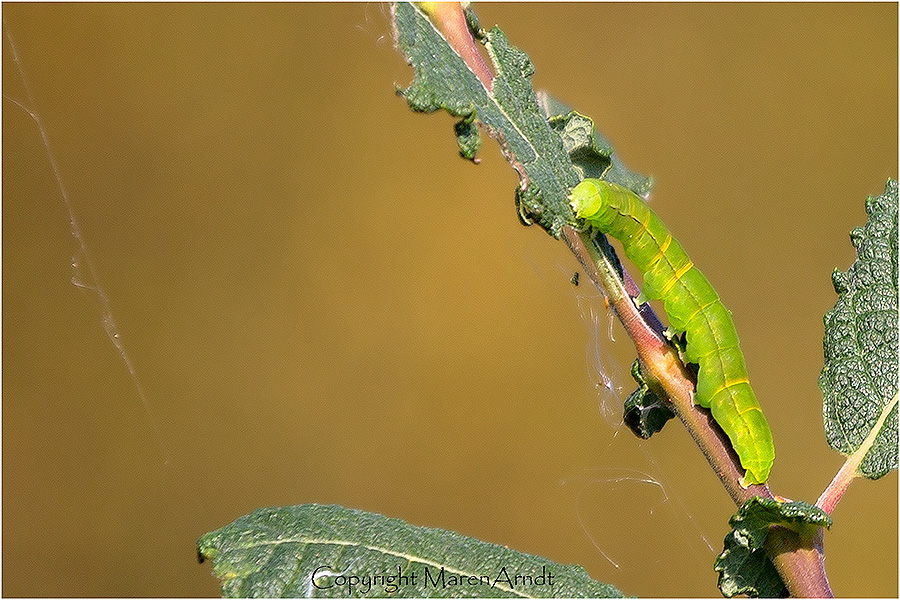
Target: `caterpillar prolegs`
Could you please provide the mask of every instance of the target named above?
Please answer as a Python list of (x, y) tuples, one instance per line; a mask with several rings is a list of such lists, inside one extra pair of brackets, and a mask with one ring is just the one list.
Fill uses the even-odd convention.
[(686, 333), (685, 360), (700, 365), (694, 402), (710, 410), (714, 419), (728, 436), (745, 472), (744, 485), (759, 484), (766, 481), (774, 460), (774, 447), (770, 429), (749, 382), (744, 359), (732, 318), (707, 279), (692, 263), (683, 248), (671, 235), (659, 218), (636, 194), (619, 185), (596, 179), (585, 179), (571, 191), (570, 201), (576, 215), (595, 228), (621, 241), (627, 256), (644, 275), (643, 295), (650, 299), (662, 300), (673, 331)]

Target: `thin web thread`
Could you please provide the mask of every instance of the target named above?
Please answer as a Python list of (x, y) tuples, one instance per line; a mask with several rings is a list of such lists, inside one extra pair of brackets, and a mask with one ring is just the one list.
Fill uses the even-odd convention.
[(57, 162), (51, 147), (46, 129), (40, 116), (33, 108), (36, 104), (19, 56), (17, 47), (11, 35), (4, 16), (3, 21), (4, 32), (10, 46), (11, 54), (24, 89), (27, 105), (17, 100), (3, 95), (29, 115), (36, 125), (42, 140), (45, 152), (70, 220), (70, 231), (78, 245), (77, 255), (72, 260), (73, 277), (72, 284), (81, 289), (94, 293), (99, 303), (102, 327), (125, 365), (151, 426), (166, 466), (170, 461), (169, 452), (164, 442), (157, 418), (150, 404), (133, 363), (123, 344), (120, 333), (113, 316), (110, 300), (102, 286), (90, 257)]
[[(615, 383), (627, 378), (608, 352), (603, 349), (602, 332), (604, 328), (602, 321), (605, 314), (608, 321), (606, 327), (609, 341), (614, 343), (613, 330), (614, 315), (612, 311), (605, 302), (599, 303), (604, 297), (584, 295), (579, 292), (575, 296), (581, 315), (589, 330), (589, 341), (586, 348), (588, 371), (590, 379), (598, 393), (598, 406), (600, 415), (614, 431), (613, 437), (617, 436), (623, 425), (622, 414), (623, 407), (622, 386)], [(664, 502), (675, 502), (678, 510), (685, 516), (691, 527), (711, 554), (716, 554), (715, 550), (692, 514), (677, 495), (671, 495), (660, 480), (642, 472), (634, 472), (640, 474), (640, 478), (632, 476), (599, 480), (600, 483), (618, 483), (627, 481), (658, 486), (662, 493)], [(616, 569), (621, 569), (620, 565), (601, 548), (599, 544), (588, 531), (579, 512), (579, 520), (586, 535), (591, 543), (605, 559)], [(659, 465), (648, 444), (638, 444), (637, 447), (650, 465), (659, 471)]]

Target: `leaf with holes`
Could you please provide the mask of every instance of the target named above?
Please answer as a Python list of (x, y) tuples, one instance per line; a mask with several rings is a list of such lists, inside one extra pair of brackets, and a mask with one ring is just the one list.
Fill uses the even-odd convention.
[(534, 68), (526, 53), (511, 45), (499, 27), (485, 32), (477, 27), (473, 13), (469, 12), (469, 26), (478, 42), (483, 43), (491, 58), (496, 75), (490, 86), (484, 84), (429, 18), (427, 6), (403, 2), (391, 5), (397, 45), (415, 71), (413, 83), (401, 93), (414, 111), (431, 112), (442, 109), (463, 120), (455, 127), (463, 157), (472, 159), (479, 146), (476, 123), (500, 141), (505, 155), (520, 176), (517, 202), (522, 221), (539, 223), (555, 237), (559, 237), (562, 227), (574, 219), (565, 199), (567, 190), (580, 180), (559, 136), (552, 130), (540, 108), (531, 83)]

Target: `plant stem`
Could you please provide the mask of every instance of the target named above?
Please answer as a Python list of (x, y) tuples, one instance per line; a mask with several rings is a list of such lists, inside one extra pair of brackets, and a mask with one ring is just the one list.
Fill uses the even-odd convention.
[(446, 39), (450, 46), (454, 48), (469, 68), (478, 78), (489, 92), (492, 88), (494, 75), (491, 69), (482, 56), (478, 46), (471, 33), (460, 2), (420, 2), (416, 5), (423, 11)]
[[(743, 473), (739, 461), (726, 435), (712, 418), (709, 411), (693, 404), (695, 382), (679, 358), (675, 349), (647, 321), (647, 313), (654, 315), (651, 320), (658, 321), (648, 305), (638, 308), (631, 297), (637, 295), (637, 286), (625, 271), (626, 284), (621, 282), (615, 269), (595, 246), (586, 232), (576, 232), (572, 227), (564, 227), (562, 236), (591, 279), (606, 296), (635, 345), (644, 372), (649, 383), (655, 383), (661, 397), (668, 398), (673, 408), (700, 448), (736, 504), (740, 506), (753, 495), (774, 498), (766, 485), (756, 485), (745, 488), (739, 484)], [(632, 291), (625, 289), (634, 286)]]
[(851, 484), (856, 475), (856, 471), (859, 465), (860, 459), (854, 460), (856, 453), (846, 460), (830, 484), (823, 492), (817, 501), (816, 505), (831, 516), (835, 507)]
[[(752, 496), (773, 497), (766, 484), (742, 487), (740, 483), (743, 471), (726, 435), (712, 418), (709, 411), (693, 404), (695, 382), (679, 358), (677, 352), (662, 336), (662, 327), (649, 305), (638, 307), (632, 298), (638, 295), (637, 285), (625, 271), (621, 280), (613, 264), (596, 248), (589, 235), (567, 226), (562, 229), (562, 237), (594, 283), (606, 296), (635, 345), (646, 379), (650, 385), (658, 388), (660, 397), (667, 398), (735, 502), (739, 507)], [(824, 571), (821, 530), (814, 540), (805, 544), (795, 532), (779, 527), (772, 527), (766, 542), (766, 548), (793, 597), (833, 597)], [(457, 3), (419, 3), (419, 8), (428, 15), (437, 28), (487, 89), (491, 89), (493, 73), (482, 57), (475, 41), (470, 32), (461, 6)]]
[[(737, 506), (742, 506), (751, 496), (774, 497), (766, 484), (754, 485), (745, 488), (740, 485), (743, 470), (727, 436), (712, 418), (709, 411), (693, 404), (694, 381), (678, 358), (676, 353), (646, 321), (646, 314), (642, 314), (631, 298), (630, 293), (637, 295), (637, 287), (626, 271), (623, 283), (605, 256), (596, 249), (588, 234), (576, 232), (572, 227), (564, 227), (562, 236), (591, 279), (606, 296), (635, 345), (648, 383), (656, 382), (663, 392), (659, 397), (667, 397), (678, 415), (704, 454)], [(765, 548), (793, 597), (834, 597), (825, 573), (821, 527), (812, 542), (804, 543), (796, 532), (773, 525), (767, 538)], [(628, 286), (634, 288), (629, 294)]]
[(771, 526), (764, 547), (778, 570), (792, 597), (813, 598), (834, 598), (824, 567), (823, 529), (819, 528), (817, 533), (811, 542), (804, 543), (796, 532), (777, 526)]
[(816, 506), (831, 515), (836, 505), (840, 500), (854, 478), (858, 476), (857, 471), (863, 459), (867, 455), (881, 431), (886, 420), (898, 402), (898, 394), (895, 394), (892, 400), (885, 405), (879, 418), (865, 439), (860, 445), (847, 459), (835, 477), (817, 501)]

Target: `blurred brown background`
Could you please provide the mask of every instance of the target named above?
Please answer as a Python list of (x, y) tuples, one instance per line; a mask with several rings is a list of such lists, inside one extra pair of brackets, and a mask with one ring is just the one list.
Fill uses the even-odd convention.
[[(3, 55), (3, 594), (17, 596), (206, 596), (218, 594), (217, 582), (194, 555), (197, 537), (259, 507), (313, 502), (342, 504), (447, 529), (587, 568), (592, 576), (637, 596), (717, 596), (712, 564), (735, 508), (682, 428), (673, 423), (660, 436), (642, 443), (600, 410), (617, 402), (591, 387), (599, 356), (623, 399), (633, 386), (626, 374), (634, 352), (617, 323), (609, 335), (595, 292), (568, 283), (577, 266), (562, 244), (517, 221), (513, 201), (516, 177), (487, 139), (477, 167), (457, 158), (450, 116), (413, 114), (393, 91), (413, 76), (392, 46), (386, 7), (375, 4), (3, 4), (4, 24), (14, 41), (85, 241), (154, 417), (148, 417), (122, 359), (105, 333), (96, 295), (71, 285), (77, 245), (37, 127), (15, 101), (28, 103), (5, 36)], [(779, 454), (770, 481), (773, 493), (814, 502), (843, 461), (824, 441), (821, 417), (822, 315), (835, 303), (829, 274), (855, 259), (847, 233), (865, 222), (864, 199), (898, 174), (897, 4), (704, 4), (488, 4), (475, 6), (484, 27), (498, 24), (536, 63), (535, 84), (592, 117), (631, 169), (655, 176), (653, 204), (733, 310), (758, 396), (772, 426)], [(878, 482), (857, 481), (839, 506), (826, 541), (828, 574), (837, 595), (897, 597), (897, 474)]]

